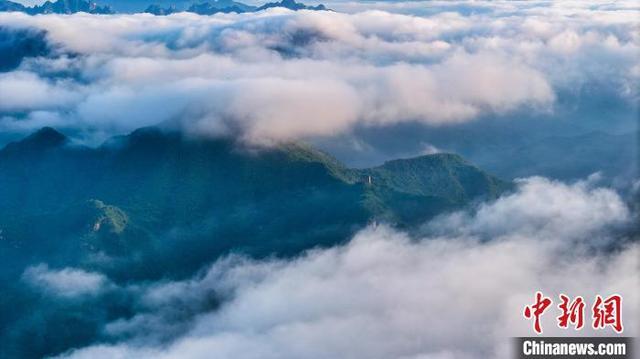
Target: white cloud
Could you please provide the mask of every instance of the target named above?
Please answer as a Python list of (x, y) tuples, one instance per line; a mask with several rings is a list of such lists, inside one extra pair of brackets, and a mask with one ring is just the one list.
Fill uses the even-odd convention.
[[(619, 197), (609, 190), (594, 188), (585, 182), (569, 185), (534, 178), (522, 182), (518, 191), (490, 205), (483, 206), (474, 214), (459, 215), (460, 231), (446, 235), (430, 235), (417, 240), (385, 226), (370, 227), (360, 232), (346, 245), (314, 251), (294, 260), (250, 261), (231, 257), (217, 262), (203, 275), (187, 281), (158, 284), (147, 289), (142, 301), (146, 307), (157, 309), (110, 326), (114, 334), (123, 329), (136, 340), (114, 345), (97, 345), (68, 353), (71, 358), (133, 357), (150, 356), (161, 358), (262, 358), (508, 358), (512, 336), (533, 335), (532, 323), (522, 318), (523, 307), (533, 301), (537, 289), (555, 299), (561, 293), (584, 296), (590, 306), (595, 295), (619, 293), (624, 297), (623, 318), (627, 337), (637, 335), (639, 294), (638, 273), (640, 249), (636, 243), (611, 252), (594, 250), (590, 236), (612, 236), (611, 228), (625, 223), (627, 214)], [(206, 310), (192, 319), (174, 342), (167, 346), (155, 346), (149, 337), (162, 332), (171, 321), (171, 307), (193, 308), (214, 295), (227, 299), (218, 310)], [(543, 316), (543, 329), (546, 335), (607, 335), (607, 331), (595, 333), (588, 327), (579, 332), (558, 329), (554, 320), (559, 313), (551, 311)], [(477, 239), (478, 232), (500, 234), (488, 241)], [(488, 219), (498, 215), (505, 219), (500, 221)], [(575, 243), (574, 235), (584, 239)]]
[(108, 279), (103, 274), (88, 272), (80, 269), (72, 268), (65, 268), (58, 270), (50, 269), (45, 263), (25, 269), (22, 279), (34, 287), (45, 292), (59, 297), (70, 298), (81, 297), (87, 295), (97, 295), (109, 285)]
[(43, 110), (67, 107), (77, 101), (80, 97), (73, 85), (66, 81), (59, 83), (38, 77), (36, 74), (29, 72), (16, 71), (0, 75), (0, 111), (16, 111)]
[[(213, 135), (235, 133), (252, 142), (345, 134), (357, 127), (389, 126), (414, 121), (433, 126), (450, 125), (517, 110), (554, 111), (559, 92), (579, 93), (583, 86), (595, 83), (594, 99), (605, 92), (635, 103), (638, 99), (638, 59), (637, 4), (626, 2), (605, 5), (588, 2), (430, 2), (374, 3), (381, 10), (364, 11), (361, 3), (336, 4), (355, 13), (269, 11), (253, 14), (204, 16), (181, 14), (165, 17), (145, 15), (92, 16), (87, 14), (30, 17), (17, 14), (0, 14), (0, 26), (45, 29), (58, 57), (25, 60), (17, 71), (0, 74), (0, 127), (26, 131), (47, 125), (115, 134), (158, 123), (171, 123), (193, 133)], [(629, 211), (617, 194), (587, 181), (569, 185), (540, 178), (521, 180), (517, 192), (468, 212), (449, 214), (426, 225), (419, 240), (384, 226), (366, 228), (345, 245), (311, 252), (294, 260), (251, 261), (232, 257), (216, 262), (204, 274), (188, 280), (116, 289), (104, 275), (71, 268), (56, 270), (40, 265), (26, 269), (22, 279), (44, 293), (69, 298), (98, 295), (112, 289), (139, 296), (137, 316), (108, 323), (103, 332), (116, 338), (132, 338), (112, 345), (96, 345), (68, 353), (77, 358), (181, 357), (254, 358), (464, 358), (507, 357), (509, 337), (532, 334), (531, 325), (520, 316), (523, 305), (531, 301), (536, 289), (555, 297), (559, 292), (591, 298), (596, 294), (622, 293), (626, 303), (639, 303), (637, 243), (603, 253), (602, 246), (621, 242), (617, 234), (630, 220)], [(556, 329), (551, 315), (545, 316), (545, 334), (577, 334)], [(626, 335), (638, 335), (637, 322), (626, 319)], [(638, 318), (638, 306), (627, 305), (623, 318)], [(212, 298), (226, 299), (218, 310), (212, 310)], [(155, 345), (170, 337), (174, 342)]]
[(481, 205), (477, 211), (472, 214), (461, 212), (444, 216), (429, 224), (428, 229), (443, 234), (456, 234), (470, 236), (480, 235), (491, 238), (516, 235), (542, 241), (560, 238), (564, 241), (584, 240), (594, 242), (600, 239), (597, 235), (600, 230), (608, 230), (610, 226), (620, 225), (628, 222), (631, 216), (628, 209), (616, 192), (610, 189), (595, 187), (591, 181), (582, 181), (570, 185), (540, 177), (518, 180), (520, 186), (518, 195), (501, 197), (494, 203)]
[[(414, 121), (441, 126), (524, 109), (545, 112), (553, 110), (558, 91), (577, 93), (580, 87), (597, 82), (598, 89), (630, 101), (637, 101), (636, 70), (639, 39), (635, 32), (634, 8), (535, 3), (525, 5), (506, 2), (478, 3), (434, 3), (432, 12), (417, 15), (397, 14), (377, 9), (350, 14), (330, 12), (294, 12), (278, 9), (258, 13), (205, 16), (184, 13), (166, 17), (143, 15), (91, 16), (87, 14), (30, 17), (17, 14), (0, 14), (0, 24), (10, 27), (33, 27), (46, 30), (58, 53), (69, 53), (73, 56), (25, 61), (18, 72), (2, 75), (31, 87), (30, 96), (12, 94), (0, 100), (0, 111), (49, 111), (54, 106), (70, 126), (103, 133), (122, 133), (143, 126), (174, 120), (189, 131), (219, 134), (240, 131), (246, 140), (260, 142), (346, 134), (356, 127), (387, 126)], [(417, 9), (415, 4), (376, 4), (388, 10)], [(45, 80), (53, 74), (57, 80)]]

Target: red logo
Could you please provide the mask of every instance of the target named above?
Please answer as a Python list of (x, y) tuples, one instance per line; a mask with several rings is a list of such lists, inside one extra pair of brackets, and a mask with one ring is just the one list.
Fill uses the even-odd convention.
[(540, 322), (540, 317), (545, 311), (552, 303), (551, 299), (544, 297), (541, 292), (536, 292), (536, 301), (533, 305), (525, 307), (524, 312), (524, 317), (528, 319), (534, 318), (534, 329), (536, 333), (541, 334), (542, 330)]
[(561, 309), (562, 313), (557, 319), (558, 321), (558, 326), (561, 328), (568, 328), (569, 324), (573, 324), (576, 330), (580, 330), (584, 325), (584, 310), (585, 304), (583, 299), (581, 296), (576, 297), (574, 301), (570, 301), (569, 297), (561, 293), (560, 298), (562, 302), (558, 307)]
[(604, 300), (598, 295), (592, 309), (593, 315), (593, 329), (602, 329), (609, 325), (618, 333), (622, 333), (623, 327), (621, 317), (621, 309), (622, 297), (618, 295), (613, 295)]
[[(592, 326), (594, 330), (603, 329), (609, 326), (617, 333), (623, 333), (623, 327), (621, 315), (622, 296), (615, 294), (604, 299), (599, 295), (596, 296), (592, 309)], [(571, 325), (577, 330), (583, 329), (585, 319), (585, 302), (582, 296), (577, 296), (574, 300), (563, 294), (559, 294), (560, 302), (558, 306), (560, 310), (560, 314), (557, 318), (558, 328), (568, 329)], [(540, 320), (545, 311), (551, 307), (552, 302), (551, 298), (545, 297), (542, 293), (538, 291), (535, 296), (535, 303), (525, 306), (524, 311), (524, 317), (529, 320), (533, 319), (533, 326), (534, 330), (538, 335), (543, 333)]]

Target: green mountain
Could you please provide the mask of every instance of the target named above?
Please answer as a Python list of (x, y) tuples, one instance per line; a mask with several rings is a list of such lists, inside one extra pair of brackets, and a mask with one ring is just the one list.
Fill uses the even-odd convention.
[(164, 132), (157, 128), (144, 128), (125, 136), (113, 138), (98, 148), (79, 146), (54, 129), (44, 128), (21, 141), (8, 144), (0, 153), (0, 222), (5, 250), (17, 270), (34, 261), (79, 265), (100, 270), (123, 280), (187, 275), (225, 253), (240, 252), (259, 257), (271, 255), (293, 255), (311, 247), (332, 245), (348, 239), (352, 233), (372, 221), (385, 221), (401, 227), (411, 227), (445, 211), (456, 209), (476, 200), (495, 198), (510, 185), (485, 173), (456, 155), (439, 154), (392, 161), (378, 167), (361, 170), (349, 169), (327, 154), (299, 143), (286, 143), (267, 149), (247, 148), (228, 139), (205, 139), (189, 138), (177, 132)]
[(417, 158), (393, 160), (378, 167), (357, 171), (360, 177), (364, 179), (366, 183), (370, 183), (365, 194), (367, 199), (367, 204), (374, 215), (392, 222), (408, 225), (419, 224), (441, 212), (462, 206), (476, 200), (483, 200), (495, 198), (510, 186), (470, 164), (458, 155), (443, 153), (441, 154), (425, 155)]
[(105, 323), (133, 316), (137, 304), (134, 299), (122, 293), (78, 301), (52, 300), (20, 280), (26, 267), (45, 263), (51, 268), (74, 267), (103, 273), (118, 285), (141, 283), (148, 280), (187, 278), (225, 253), (239, 252), (256, 257), (292, 256), (312, 247), (333, 245), (349, 239), (352, 234), (372, 221), (383, 221), (409, 229), (438, 214), (481, 200), (494, 198), (511, 186), (483, 172), (456, 155), (441, 154), (391, 161), (374, 168), (358, 170), (348, 168), (329, 155), (300, 143), (285, 143), (269, 148), (248, 148), (229, 139), (190, 138), (177, 132), (165, 132), (157, 128), (144, 128), (125, 136), (113, 138), (98, 148), (79, 146), (55, 129), (44, 128), (24, 139), (10, 144), (0, 151), (0, 293), (0, 323), (11, 330), (0, 331), (0, 357), (38, 358), (53, 355), (99, 340), (109, 340), (109, 336), (101, 331)]

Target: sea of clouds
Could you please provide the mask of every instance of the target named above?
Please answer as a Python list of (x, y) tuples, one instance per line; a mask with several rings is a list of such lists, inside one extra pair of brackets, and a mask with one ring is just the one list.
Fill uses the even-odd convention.
[[(523, 306), (533, 303), (535, 292), (539, 290), (554, 300), (554, 306), (542, 316), (543, 334), (553, 336), (614, 335), (611, 328), (595, 332), (590, 327), (590, 309), (596, 294), (606, 296), (617, 293), (623, 296), (623, 323), (626, 336), (637, 336), (640, 296), (640, 246), (623, 235), (634, 219), (630, 210), (614, 191), (599, 187), (595, 179), (568, 184), (535, 177), (520, 181), (514, 193), (474, 209), (445, 215), (426, 224), (421, 235), (412, 236), (384, 225), (373, 225), (359, 232), (349, 243), (328, 249), (310, 251), (295, 259), (258, 261), (234, 256), (221, 259), (189, 280), (117, 286), (102, 275), (72, 268), (54, 269), (40, 265), (26, 270), (24, 279), (53, 299), (78, 301), (115, 292), (129, 293), (137, 298), (137, 315), (107, 323), (103, 330), (110, 342), (73, 350), (60, 357), (87, 358), (228, 358), (510, 358), (511, 337), (533, 335), (533, 322), (523, 319)], [(586, 325), (581, 331), (557, 328), (559, 293), (584, 297), (587, 302)], [(219, 306), (208, 305), (214, 298), (223, 299)]]
[(515, 111), (549, 113), (559, 108), (559, 94), (591, 92), (594, 97), (609, 95), (633, 105), (638, 99), (640, 37), (637, 30), (637, 8), (631, 1), (612, 4), (534, 2), (513, 4), (509, 2), (393, 3), (337, 3), (332, 6), (349, 12), (271, 10), (257, 13), (205, 16), (183, 13), (162, 17), (145, 14), (105, 16), (78, 14), (71, 16), (30, 16), (14, 13), (0, 13), (0, 30), (8, 40), (12, 32), (30, 30), (34, 37), (43, 36), (48, 52), (45, 56), (25, 57), (20, 66), (0, 74), (0, 130), (29, 132), (45, 125), (76, 131), (81, 139), (95, 143), (111, 135), (125, 133), (143, 126), (163, 124), (201, 135), (233, 135), (254, 143), (342, 135), (357, 127), (382, 128), (408, 122), (436, 126), (458, 124)]
[[(329, 5), (340, 12), (293, 12), (279, 8), (257, 13), (204, 16), (183, 13), (164, 17), (145, 15), (92, 16), (87, 14), (34, 16), (0, 12), (0, 40), (44, 42), (45, 56), (24, 56), (19, 65), (0, 73), (0, 132), (29, 132), (45, 125), (73, 132), (78, 140), (92, 143), (145, 126), (162, 124), (201, 136), (234, 135), (252, 144), (343, 135), (357, 128), (386, 128), (406, 123), (445, 127), (516, 111), (549, 113), (565, 106), (561, 94), (573, 93), (612, 97), (631, 104), (638, 102), (640, 32), (636, 2), (562, 2), (382, 2), (378, 3), (338, 2)], [(589, 306), (595, 294), (624, 296), (625, 336), (638, 336), (640, 247), (627, 234), (638, 218), (616, 191), (598, 186), (597, 177), (569, 184), (534, 176), (517, 182), (517, 190), (489, 204), (435, 218), (412, 235), (379, 223), (361, 231), (345, 245), (312, 251), (293, 259), (254, 260), (234, 256), (218, 260), (193, 278), (172, 282), (117, 284), (101, 273), (38, 264), (27, 269), (20, 280), (52, 300), (73, 302), (94, 301), (120, 294), (135, 298), (135, 316), (107, 323), (102, 330), (105, 342), (64, 353), (63, 358), (210, 358), (329, 358), (507, 358), (513, 336), (532, 335), (532, 323), (522, 317), (523, 306), (532, 302), (537, 289), (556, 300), (559, 293), (585, 297)], [(559, 330), (555, 324), (556, 309), (542, 319), (545, 335), (591, 335), (593, 330)], [(611, 335), (610, 328), (594, 334)]]

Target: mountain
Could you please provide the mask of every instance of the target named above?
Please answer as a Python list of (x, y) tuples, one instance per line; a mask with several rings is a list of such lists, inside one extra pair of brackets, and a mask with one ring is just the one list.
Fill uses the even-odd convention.
[(255, 10), (255, 8), (244, 4), (231, 1), (218, 1), (211, 3), (207, 2), (196, 4), (191, 5), (186, 11), (202, 15), (210, 15), (218, 13), (238, 13), (251, 12)]
[(160, 16), (161, 16), (169, 15), (180, 11), (173, 5), (169, 6), (168, 8), (164, 8), (159, 5), (155, 4), (152, 4), (147, 7), (144, 11), (144, 13), (147, 13)]
[(26, 11), (26, 7), (22, 4), (6, 0), (0, 0), (0, 12), (17, 11), (21, 12), (25, 12)]
[(382, 206), (375, 214), (379, 217), (396, 222), (414, 224), (422, 222), (453, 204), (465, 204), (477, 199), (494, 198), (510, 186), (477, 168), (456, 154), (439, 153), (412, 158), (389, 161), (381, 166), (357, 171), (360, 177), (371, 183), (369, 192), (375, 195), (371, 201)]
[(18, 155), (22, 153), (31, 153), (32, 151), (39, 152), (43, 151), (49, 148), (55, 148), (63, 145), (68, 142), (68, 138), (64, 135), (50, 127), (43, 127), (43, 128), (25, 138), (21, 141), (9, 143), (2, 151), (5, 155), (14, 153)]
[(256, 11), (259, 11), (271, 8), (277, 7), (281, 7), (296, 11), (299, 10), (329, 10), (322, 4), (315, 6), (308, 6), (302, 3), (299, 3), (294, 0), (282, 0), (279, 2), (273, 2), (267, 3), (259, 7), (258, 7)]
[(302, 3), (299, 3), (294, 0), (283, 0), (279, 2), (271, 2), (258, 7), (248, 5), (230, 0), (219, 0), (212, 2), (205, 2), (197, 4), (193, 4), (187, 11), (203, 15), (211, 15), (217, 13), (229, 13), (233, 12), (238, 13), (260, 11), (271, 8), (281, 7), (296, 11), (299, 10), (328, 10), (325, 6), (321, 4), (317, 6), (308, 6)]
[[(228, 139), (199, 139), (154, 128), (139, 129), (129, 135), (114, 138), (97, 148), (78, 146), (53, 128), (45, 128), (22, 140), (8, 145), (0, 151), (0, 229), (3, 233), (5, 253), (13, 253), (5, 261), (13, 262), (17, 268), (34, 259), (99, 267), (115, 278), (155, 278), (161, 276), (178, 276), (194, 270), (225, 253), (238, 251), (259, 257), (271, 255), (292, 255), (311, 247), (332, 245), (347, 239), (354, 231), (375, 220), (410, 228), (440, 213), (462, 207), (472, 201), (495, 198), (510, 185), (492, 177), (456, 155), (442, 154), (392, 161), (371, 169), (349, 169), (329, 155), (302, 144), (288, 143), (266, 149), (248, 149)], [(119, 230), (95, 232), (95, 214), (87, 216), (87, 203), (109, 209), (107, 224)], [(97, 257), (113, 259), (106, 262), (96, 262)], [(161, 266), (149, 266), (151, 262), (165, 264)]]
[(252, 12), (256, 10), (256, 7), (237, 2), (230, 0), (218, 0), (211, 2), (205, 2), (194, 4), (189, 7), (187, 11), (195, 13), (202, 15), (211, 15), (217, 13), (230, 13), (234, 12), (237, 13)]
[(107, 6), (99, 6), (97, 3), (85, 0), (58, 0), (54, 2), (48, 1), (39, 6), (35, 6), (27, 9), (27, 12), (34, 14), (70, 14), (80, 12), (84, 12), (94, 14), (114, 14), (113, 10)]
[[(70, 14), (79, 12), (83, 12), (95, 14), (113, 14), (115, 13), (111, 7), (107, 5), (101, 6), (94, 2), (83, 0), (58, 0), (54, 2), (48, 1), (39, 6), (26, 7), (18, 3), (6, 0), (0, 0), (0, 12), (15, 11), (23, 12), (34, 15), (39, 14)], [(242, 13), (259, 11), (276, 7), (281, 7), (293, 10), (328, 10), (324, 5), (310, 6), (291, 0), (283, 0), (279, 2), (275, 2), (267, 3), (259, 7), (245, 4), (231, 0), (218, 0), (210, 2), (206, 2), (194, 3), (189, 6), (186, 11), (203, 15), (210, 15), (218, 13)], [(169, 15), (180, 11), (177, 6), (173, 5), (166, 7), (156, 4), (151, 4), (142, 12), (157, 15)]]
[(508, 178), (524, 177), (538, 175), (572, 181), (586, 177), (597, 172), (607, 178), (632, 178), (637, 177), (638, 166), (636, 161), (638, 150), (637, 133), (611, 134), (599, 131), (593, 131), (587, 133), (571, 136), (551, 136), (531, 141), (504, 149), (500, 155), (476, 159), (486, 168), (490, 168), (492, 172)]
[(21, 4), (5, 0), (0, 0), (0, 12), (15, 11), (24, 12), (32, 15), (41, 14), (70, 14), (80, 12), (84, 12), (94, 14), (114, 14), (113, 10), (108, 6), (100, 6), (93, 2), (85, 0), (58, 0), (54, 2), (47, 1), (41, 5), (37, 5), (32, 7), (26, 7)]
[[(151, 127), (137, 130), (128, 135), (115, 137), (96, 148), (81, 146), (53, 128), (44, 128), (0, 150), (0, 292), (0, 322), (15, 330), (0, 332), (0, 357), (33, 358), (50, 357), (104, 338), (103, 323), (129, 317), (139, 303), (125, 297), (76, 305), (71, 301), (44, 302), (48, 299), (20, 280), (26, 268), (44, 263), (51, 268), (79, 268), (86, 271), (103, 273), (116, 285), (127, 286), (150, 280), (187, 278), (226, 253), (240, 253), (258, 258), (270, 256), (294, 256), (309, 248), (329, 246), (348, 240), (358, 230), (373, 221), (382, 221), (411, 230), (433, 216), (482, 200), (494, 198), (511, 187), (454, 154), (438, 154), (391, 161), (370, 169), (350, 169), (329, 155), (301, 143), (285, 143), (269, 148), (249, 148), (230, 139), (193, 138), (178, 132), (166, 131)], [(33, 332), (43, 333), (33, 340)]]

